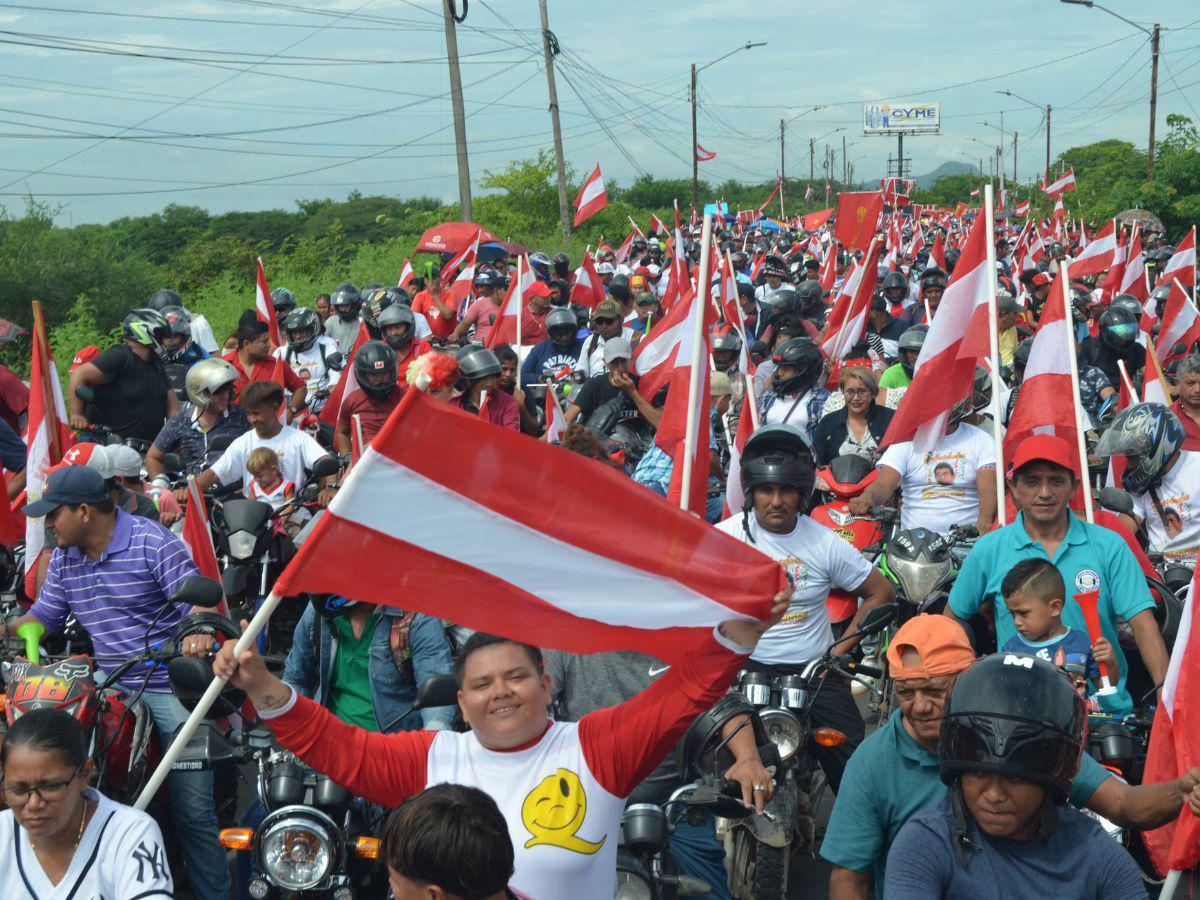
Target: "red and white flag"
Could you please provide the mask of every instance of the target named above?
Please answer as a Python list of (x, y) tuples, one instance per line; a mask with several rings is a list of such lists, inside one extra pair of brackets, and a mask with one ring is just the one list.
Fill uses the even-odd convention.
[(271, 297), (270, 289), (265, 275), (261, 256), (257, 259), (256, 282), (256, 312), (258, 320), (267, 324), (269, 329), (270, 339), (273, 347), (277, 347), (282, 345), (280, 329)]
[(545, 431), (544, 438), (545, 442), (553, 444), (561, 442), (568, 428), (565, 415), (558, 401), (554, 384), (547, 384), (546, 388), (545, 401)]
[(583, 222), (597, 213), (607, 205), (608, 200), (599, 164), (583, 185), (575, 202), (576, 213), (573, 223), (573, 227), (577, 227)]
[(702, 162), (709, 161), (716, 158), (717, 154), (715, 152), (707, 150), (697, 143), (695, 147), (695, 157), (698, 162)]
[(1186, 353), (1200, 336), (1200, 317), (1194, 304), (1181, 284), (1177, 281), (1171, 281), (1171, 291), (1162, 314), (1157, 343), (1157, 356), (1160, 361), (1164, 361), (1178, 354), (1174, 352), (1177, 345), (1184, 344)]
[(754, 400), (751, 392), (747, 391), (744, 396), (738, 422), (737, 432), (729, 449), (730, 457), (726, 483), (725, 502), (722, 519), (726, 519), (742, 510), (745, 503), (744, 493), (740, 477), (740, 456), (747, 442), (754, 431), (752, 407)]
[(975, 188), (970, 191), (970, 198), (976, 198), (980, 197), (982, 192), (981, 188)]
[(912, 441), (919, 452), (926, 452), (942, 436), (952, 408), (971, 392), (978, 357), (989, 355), (988, 304), (989, 282), (996, 277), (988, 265), (986, 216), (979, 215), (976, 219), (926, 337), (914, 368), (914, 377), (884, 436), (883, 446)]
[(1127, 252), (1127, 258), (1118, 292), (1135, 297), (1144, 307), (1149, 295), (1146, 279), (1144, 261), (1144, 253), (1141, 240), (1140, 229), (1135, 228), (1133, 238)]
[[(502, 344), (514, 344), (518, 342), (518, 310), (524, 310), (532, 297), (550, 297), (550, 290), (548, 285), (536, 277), (536, 273), (524, 257), (517, 257), (517, 275), (511, 279), (506, 296), (486, 342), (487, 348), (494, 349)], [(528, 341), (529, 331), (521, 335), (521, 344), (527, 345), (534, 342)]]
[(676, 302), (659, 321), (652, 326), (650, 332), (642, 339), (634, 350), (631, 362), (633, 372), (639, 376), (638, 392), (648, 399), (653, 398), (670, 379), (676, 365), (687, 365), (687, 356), (680, 357), (680, 349), (685, 342), (691, 347), (691, 338), (687, 331), (692, 304), (689, 297), (687, 302)]
[[(1144, 784), (1165, 784), (1176, 780), (1200, 763), (1200, 598), (1196, 580), (1200, 575), (1198, 566), (1187, 596), (1151, 731), (1143, 779)], [(1192, 813), (1183, 803), (1175, 820), (1159, 828), (1141, 833), (1155, 867), (1162, 873), (1174, 870), (1185, 872), (1200, 864), (1200, 817)]]
[(1104, 229), (1089, 241), (1085, 249), (1069, 265), (1069, 270), (1072, 276), (1077, 278), (1097, 274), (1108, 269), (1113, 265), (1118, 247), (1118, 240), (1115, 220), (1110, 220)]
[(632, 252), (632, 245), (634, 241), (641, 233), (635, 226), (626, 239), (615, 251), (614, 255), (618, 264), (626, 264)]
[(836, 263), (838, 252), (836, 248), (831, 246), (826, 252), (819, 271), (819, 282), (823, 291), (827, 293), (832, 291), (837, 279), (837, 272)]
[[(200, 574), (221, 582), (221, 575), (214, 546), (205, 502), (203, 494), (198, 488), (194, 477), (189, 477), (187, 486), (188, 498), (181, 535)], [(217, 608), (219, 614), (228, 616), (228, 608), (224, 596)]]
[(1186, 237), (1178, 245), (1173, 255), (1164, 268), (1158, 279), (1159, 284), (1172, 280), (1178, 281), (1186, 287), (1193, 284), (1197, 264), (1196, 249), (1196, 230), (1194, 226)]
[(579, 267), (575, 272), (575, 282), (570, 291), (569, 300), (591, 309), (600, 303), (606, 296), (605, 288), (598, 275), (591, 254), (585, 253)]
[(946, 272), (945, 249), (944, 236), (942, 230), (938, 229), (935, 236), (934, 242), (931, 247), (928, 258), (929, 264), (936, 266)]
[(865, 258), (843, 285), (830, 313), (820, 347), (826, 358), (836, 363), (847, 357), (865, 334), (870, 303), (876, 288), (882, 243), (877, 237), (872, 242)]
[[(45, 488), (48, 470), (59, 463), (69, 443), (67, 426), (68, 416), (56, 367), (50, 347), (40, 306), (35, 302), (26, 433), (27, 454), (26, 473), (26, 497), (31, 502), (38, 500)], [(25, 533), (25, 568), (27, 573), (35, 568), (45, 543), (43, 519), (26, 518)]]
[(1060, 239), (1065, 237), (1064, 224), (1066, 215), (1064, 205), (1061, 197), (1056, 199), (1052, 215), (1052, 219), (1055, 224), (1055, 233)]
[(1025, 217), (1029, 215), (1031, 206), (1030, 201), (1026, 200), (1017, 204), (1014, 210), (1014, 215), (1017, 217)]
[(1099, 296), (1101, 305), (1107, 305), (1120, 291), (1120, 285), (1123, 280), (1128, 261), (1129, 246), (1125, 242), (1123, 229), (1118, 232), (1118, 245), (1112, 262), (1100, 286)]
[[(359, 388), (353, 360), (359, 349), (371, 338), (365, 323), (360, 323), (360, 328), (354, 345), (344, 365), (341, 376), (331, 392), (318, 417), (324, 423), (336, 427), (343, 401)], [(398, 372), (399, 383), (404, 383), (404, 372)]]
[(415, 274), (410, 259), (406, 258), (397, 283), (397, 287), (406, 288), (413, 281)]
[(648, 230), (652, 233), (657, 234), (666, 234), (669, 230), (665, 223), (656, 215), (652, 213)]
[(1143, 371), (1143, 387), (1142, 402), (1148, 402), (1159, 403), (1165, 406), (1170, 406), (1172, 402), (1167, 380), (1157, 355), (1153, 339), (1147, 336), (1146, 341), (1145, 364)]
[(1073, 173), (1073, 168), (1068, 168), (1058, 179), (1048, 185), (1045, 183), (1046, 179), (1043, 180), (1043, 191), (1051, 198), (1058, 198), (1065, 192), (1076, 190), (1076, 182)]
[(477, 232), (474, 241), (443, 267), (440, 273), (442, 279), (444, 293), (443, 302), (449, 307), (457, 310), (471, 294), (476, 270), (478, 249), (481, 235)]
[[(409, 390), (343, 483), (340, 491), (274, 587), (280, 595), (336, 592), (365, 602), (404, 607), (478, 630), (524, 640), (536, 633), (544, 645), (579, 654), (621, 649), (650, 653), (666, 662), (675, 662), (722, 621), (732, 618), (767, 619), (773, 596), (787, 583), (782, 569), (772, 559), (666, 503), (609, 466), (493, 426), (420, 391)], [(521, 491), (512, 491), (512, 472), (523, 472)], [(607, 586), (598, 598), (596, 584)]]

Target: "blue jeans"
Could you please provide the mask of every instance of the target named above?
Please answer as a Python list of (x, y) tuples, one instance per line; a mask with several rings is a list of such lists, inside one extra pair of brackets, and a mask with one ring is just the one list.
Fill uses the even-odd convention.
[(686, 816), (681, 819), (671, 837), (669, 848), (678, 865), (680, 872), (703, 880), (709, 884), (711, 891), (703, 896), (707, 900), (730, 900), (727, 875), (724, 863), (725, 855), (723, 845), (716, 840), (714, 819), (711, 813), (704, 813), (704, 818), (699, 826), (690, 825)]
[[(219, 830), (214, 807), (212, 772), (172, 772), (166, 779), (172, 824), (182, 850), (192, 890), (198, 900), (229, 900), (230, 884), (226, 854), (218, 839)], [(151, 710), (164, 749), (169, 745), (176, 729), (187, 719), (189, 713), (173, 694), (147, 691), (141, 697)]]

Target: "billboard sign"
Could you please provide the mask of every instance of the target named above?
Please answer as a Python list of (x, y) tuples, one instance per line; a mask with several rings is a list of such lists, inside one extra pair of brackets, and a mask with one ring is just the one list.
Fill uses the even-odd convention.
[(940, 131), (940, 103), (875, 103), (863, 105), (864, 134), (892, 134), (903, 133), (918, 134), (922, 133), (935, 134)]

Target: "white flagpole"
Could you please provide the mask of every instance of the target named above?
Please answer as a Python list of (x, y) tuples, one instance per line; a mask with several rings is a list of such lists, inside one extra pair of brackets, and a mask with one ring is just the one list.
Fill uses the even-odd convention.
[(1076, 439), (1080, 468), (1080, 476), (1083, 483), (1083, 493), (1086, 521), (1090, 524), (1094, 524), (1094, 513), (1089, 474), (1082, 406), (1080, 396), (1076, 341), (1070, 299), (1068, 262), (1064, 259), (1060, 266), (1060, 276), (1062, 280), (1062, 298), (1067, 338), (1067, 352), (1072, 382), (1072, 389), (1076, 426)]
[(1005, 502), (1005, 473), (1001, 421), (1001, 401), (1000, 356), (998, 342), (998, 313), (996, 283), (996, 269), (993, 186), (989, 183), (985, 187), (984, 205), (988, 275), (987, 275), (990, 372), (992, 395), (993, 436), (996, 456), (995, 476), (997, 496), (997, 521), (1000, 526), (1006, 525)]
[(698, 305), (691, 310), (695, 323), (692, 337), (693, 343), (689, 385), (688, 407), (686, 421), (685, 441), (680, 500), (681, 509), (688, 511), (690, 488), (696, 440), (695, 430), (698, 402), (707, 402), (708, 398), (697, 398), (701, 379), (701, 366), (705, 365), (703, 353), (704, 338), (705, 306), (708, 300), (709, 282), (708, 276), (711, 252), (712, 218), (710, 214), (706, 214), (703, 219), (700, 266), (697, 279), (699, 289), (692, 302)]
[(1172, 899), (1181, 880), (1183, 872), (1180, 870), (1171, 870), (1167, 875), (1163, 883), (1159, 896), (1159, 900), (1172, 900)]
[(517, 259), (516, 282), (515, 290), (517, 307), (516, 316), (516, 350), (518, 358), (516, 374), (516, 390), (521, 390), (521, 368), (520, 349), (522, 345), (522, 315), (524, 302), (522, 280), (522, 257), (518, 255)]
[[(176, 761), (186, 747), (190, 739), (227, 683), (227, 679), (215, 676), (212, 681), (164, 753), (159, 765), (152, 774), (134, 804), (134, 808), (144, 811), (159, 789)], [(252, 647), (282, 598), (271, 592), (252, 619), (234, 647), (234, 659), (240, 658), (241, 654)]]

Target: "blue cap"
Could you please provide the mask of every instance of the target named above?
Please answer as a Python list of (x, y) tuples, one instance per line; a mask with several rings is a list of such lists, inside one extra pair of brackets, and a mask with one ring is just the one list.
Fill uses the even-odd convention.
[(103, 477), (94, 469), (84, 466), (68, 466), (50, 473), (45, 489), (40, 499), (25, 506), (22, 511), (27, 517), (36, 518), (44, 516), (63, 505), (95, 504), (108, 500), (109, 496)]

